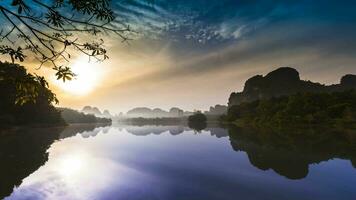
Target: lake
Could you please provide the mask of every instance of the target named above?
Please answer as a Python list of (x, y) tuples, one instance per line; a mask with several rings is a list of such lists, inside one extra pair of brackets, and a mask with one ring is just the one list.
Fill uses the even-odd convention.
[(139, 200), (158, 199), (162, 200), (203, 199), (233, 200), (238, 199), (285, 199), (290, 200), (323, 199), (356, 200), (356, 137), (354, 133), (335, 131), (322, 135), (316, 130), (290, 131), (285, 133), (271, 134), (266, 131), (259, 131), (234, 127), (225, 128), (209, 127), (201, 131), (196, 131), (184, 126), (136, 126), (115, 124), (110, 126), (76, 125), (63, 128), (42, 128), (20, 129), (9, 131), (1, 131), (0, 150), (1, 165), (0, 170), (0, 199), (12, 200), (71, 199), (93, 200), (97, 199), (110, 200)]

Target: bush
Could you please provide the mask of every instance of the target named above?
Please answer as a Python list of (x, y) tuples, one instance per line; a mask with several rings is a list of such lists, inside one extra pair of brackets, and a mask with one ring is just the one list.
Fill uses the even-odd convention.
[(206, 128), (207, 126), (207, 117), (203, 114), (199, 112), (197, 113), (195, 113), (195, 114), (188, 117), (188, 126), (193, 129), (199, 131), (200, 131)]

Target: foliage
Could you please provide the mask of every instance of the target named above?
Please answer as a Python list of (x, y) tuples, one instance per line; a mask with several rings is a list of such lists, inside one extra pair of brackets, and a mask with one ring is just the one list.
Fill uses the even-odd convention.
[[(104, 46), (104, 40), (100, 37), (104, 34), (112, 33), (119, 36), (123, 41), (127, 41), (133, 32), (128, 25), (116, 20), (113, 11), (110, 7), (110, 0), (53, 0), (49, 1), (31, 0), (26, 1), (22, 0), (12, 0), (0, 3), (0, 14), (3, 24), (3, 28), (0, 33), (0, 39), (2, 44), (0, 46), (0, 54), (6, 55), (10, 57), (12, 62), (18, 61), (23, 62), (30, 54), (40, 63), (40, 67), (44, 64), (51, 64), (56, 73), (58, 79), (69, 80), (75, 75), (69, 67), (60, 65), (58, 63), (69, 62), (72, 53), (76, 51), (84, 54), (98, 61), (102, 61), (108, 59), (107, 52)], [(90, 35), (95, 37), (88, 38)]]
[(68, 123), (111, 123), (111, 119), (95, 117), (97, 116), (90, 114), (85, 114), (72, 109), (66, 108), (60, 108), (59, 110), (61, 111), (61, 115), (67, 124)]
[(59, 103), (54, 93), (48, 88), (48, 84), (44, 77), (27, 73), (24, 67), (16, 64), (4, 63), (0, 62), (0, 124), (14, 124), (37, 123), (63, 123), (59, 113), (52, 104)]
[(207, 126), (207, 117), (203, 114), (200, 112), (195, 113), (195, 114), (188, 117), (188, 126), (193, 129), (199, 131), (200, 131), (206, 128)]
[(345, 92), (323, 93), (299, 93), (294, 95), (286, 96), (264, 100), (259, 100), (249, 103), (243, 103), (239, 105), (230, 106), (227, 116), (223, 119), (230, 121), (237, 121), (249, 124), (260, 124), (274, 126), (290, 126), (299, 124), (308, 125), (327, 124), (325, 123), (345, 125), (356, 123), (356, 90), (350, 90)]
[(342, 77), (340, 82), (341, 83), (327, 86), (319, 83), (315, 83), (310, 81), (305, 81), (300, 79), (298, 71), (292, 68), (286, 67), (281, 67), (269, 73), (265, 76), (258, 75), (251, 78), (246, 81), (244, 88), (242, 92), (232, 93), (229, 98), (228, 106), (238, 105), (245, 102), (252, 102), (261, 99), (267, 99), (284, 96), (307, 92), (316, 93), (320, 93), (339, 92), (352, 89), (356, 89), (356, 75), (349, 74)]

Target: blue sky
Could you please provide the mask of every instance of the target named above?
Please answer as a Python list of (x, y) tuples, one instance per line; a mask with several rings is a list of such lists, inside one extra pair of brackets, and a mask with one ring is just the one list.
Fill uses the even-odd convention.
[(250, 37), (269, 28), (273, 28), (277, 24), (295, 24), (299, 27), (314, 25), (328, 27), (330, 31), (330, 37), (334, 37), (333, 32), (335, 29), (344, 28), (343, 26), (353, 26), (356, 21), (356, 13), (354, 9), (356, 2), (348, 1), (331, 1), (325, 0), (315, 1), (291, 0), (287, 1), (269, 0), (196, 0), (192, 1), (162, 0), (155, 0), (153, 4), (147, 4), (146, 1), (131, 0), (115, 2), (116, 12), (120, 19), (124, 19), (128, 22), (133, 24), (147, 31), (141, 31), (147, 36), (159, 36), (163, 38), (173, 39), (177, 41), (190, 40), (208, 45), (219, 44), (223, 42), (228, 42), (241, 40)]
[(111, 3), (119, 21), (124, 22), (137, 31), (129, 45), (123, 44), (119, 38), (111, 37), (107, 38), (107, 44), (110, 60), (101, 64), (100, 70), (93, 67), (92, 76), (96, 86), (90, 95), (74, 97), (60, 86), (53, 84), (62, 105), (79, 109), (88, 104), (117, 112), (140, 106), (168, 108), (177, 106), (187, 110), (204, 109), (216, 104), (226, 104), (230, 92), (242, 90), (245, 82), (248, 78), (257, 74), (265, 74), (279, 67), (288, 66), (296, 68), (300, 73), (301, 78), (327, 84), (336, 84), (344, 74), (356, 74), (356, 14), (355, 9), (356, 1), (306, 0), (166, 0), (112, 0)]
[(351, 73), (356, 74), (356, 12), (354, 12), (356, 1), (300, 0), (197, 0), (155, 0), (152, 5), (143, 0), (123, 1), (112, 1), (118, 19), (129, 24), (140, 33), (129, 46), (113, 43), (111, 50), (112, 76), (106, 78), (111, 81), (118, 80), (115, 84), (100, 89), (100, 97), (96, 96), (92, 100), (96, 105), (114, 110), (126, 110), (137, 106), (160, 107), (167, 109), (173, 106), (181, 107), (188, 110), (199, 109), (205, 109), (214, 104), (226, 104), (229, 94), (233, 91), (241, 91), (245, 81), (250, 77), (257, 74), (265, 74), (279, 67), (288, 66), (296, 68), (300, 73), (302, 79), (315, 81), (325, 84), (334, 84), (339, 82), (342, 75)]

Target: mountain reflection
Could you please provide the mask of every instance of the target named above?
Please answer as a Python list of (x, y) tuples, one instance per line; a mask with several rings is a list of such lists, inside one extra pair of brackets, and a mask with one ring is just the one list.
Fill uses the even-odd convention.
[[(140, 136), (147, 136), (152, 134), (155, 135), (159, 135), (164, 133), (168, 133), (173, 136), (182, 134), (186, 131), (192, 130), (192, 129), (184, 126), (121, 126), (122, 129), (124, 129), (129, 133), (133, 135)], [(209, 132), (212, 136), (218, 137), (216, 138), (227, 137), (228, 133), (226, 129), (218, 127), (209, 127), (205, 129), (205, 132)], [(194, 128), (193, 130), (196, 131)]]
[[(274, 132), (267, 130), (257, 130), (245, 128), (231, 127), (227, 128), (213, 127), (208, 126), (205, 130), (201, 131), (199, 135), (209, 134), (214, 137), (218, 138), (229, 137), (224, 139), (231, 144), (233, 150), (246, 152), (250, 163), (259, 169), (264, 170), (272, 169), (276, 173), (289, 179), (304, 179), (308, 174), (310, 165), (315, 164), (335, 158), (350, 160), (353, 166), (356, 167), (356, 141), (355, 132), (317, 129), (305, 129)], [(79, 134), (83, 138), (94, 137), (99, 134), (114, 133), (128, 133), (137, 136), (145, 136), (165, 134), (169, 134), (175, 136), (182, 134), (193, 134), (191, 129), (187, 127), (179, 125), (163, 126), (134, 126), (128, 125), (110, 126), (102, 125), (89, 124), (85, 125), (76, 125), (60, 128), (34, 128), (20, 129), (9, 131), (0, 131), (0, 157), (1, 161), (0, 170), (0, 199), (4, 198), (12, 193), (13, 189), (21, 184), (23, 180), (43, 165), (48, 161), (48, 150), (55, 141), (74, 136)], [(115, 129), (120, 131), (109, 131)]]
[(337, 158), (350, 160), (353, 166), (356, 168), (356, 140), (355, 133), (351, 133), (347, 131), (304, 129), (298, 130), (282, 131), (278, 133), (265, 130), (256, 130), (233, 127), (229, 127), (229, 135), (232, 148), (236, 151), (243, 151), (247, 153), (250, 163), (256, 167), (262, 170), (272, 169), (277, 173), (290, 179), (302, 179), (308, 175), (310, 164), (315, 164), (332, 159)]
[(61, 139), (74, 136), (78, 134), (80, 134), (83, 138), (94, 137), (100, 133), (101, 132), (105, 134), (106, 133), (110, 130), (111, 126), (110, 125), (112, 124), (75, 124), (65, 128), (60, 134), (60, 137)]
[[(226, 129), (218, 127), (207, 127), (202, 134), (209, 134), (218, 138), (229, 137), (230, 142), (233, 150), (246, 152), (251, 164), (259, 169), (265, 170), (271, 169), (277, 173), (289, 179), (304, 179), (308, 174), (310, 164), (315, 164), (335, 158), (350, 160), (353, 166), (356, 168), (356, 140), (355, 133), (350, 133), (349, 131), (341, 130), (307, 129), (297, 129), (281, 132), (274, 132), (270, 130), (259, 130), (248, 128), (240, 128), (233, 126)], [(137, 136), (159, 135), (163, 133), (168, 133), (172, 135), (179, 135), (190, 129), (182, 126), (129, 126), (123, 127), (127, 132)]]
[(181, 134), (186, 130), (188, 129), (183, 126), (128, 126), (123, 128), (130, 133), (137, 136), (146, 136), (151, 134), (158, 135), (163, 134), (161, 133), (167, 132), (172, 135), (177, 135)]

